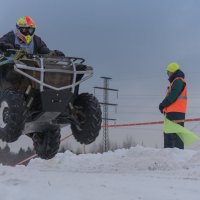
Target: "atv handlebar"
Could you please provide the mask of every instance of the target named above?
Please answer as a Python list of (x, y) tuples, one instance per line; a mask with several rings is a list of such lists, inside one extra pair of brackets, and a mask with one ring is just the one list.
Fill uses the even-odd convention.
[[(30, 59), (33, 58), (51, 58), (56, 59), (56, 58), (60, 60), (62, 59), (66, 61), (67, 59), (70, 63), (74, 63), (79, 62), (81, 64), (83, 64), (85, 61), (85, 59), (78, 57), (64, 56), (66, 57), (62, 56), (51, 56), (48, 54), (31, 54), (27, 52), (24, 48), (20, 48), (22, 49), (7, 49), (7, 52), (6, 50), (5, 54), (9, 53), (8, 58), (10, 54), (11, 55), (12, 54), (14, 55), (14, 59), (18, 60), (21, 58), (19, 57), (24, 57), (24, 56)], [(5, 56), (7, 57), (6, 55)]]

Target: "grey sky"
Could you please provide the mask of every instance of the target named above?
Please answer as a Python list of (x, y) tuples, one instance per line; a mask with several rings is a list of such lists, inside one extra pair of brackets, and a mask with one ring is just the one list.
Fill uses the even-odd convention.
[[(119, 90), (119, 99), (116, 100), (115, 95), (111, 93), (110, 100), (114, 103), (119, 103), (118, 114), (113, 113), (114, 109), (110, 109), (113, 117), (117, 117), (119, 123), (144, 121), (159, 120), (163, 118), (158, 109), (158, 105), (164, 96), (168, 82), (165, 69), (168, 63), (174, 61), (178, 62), (185, 73), (188, 84), (189, 92), (189, 102), (188, 117), (199, 117), (200, 111), (200, 106), (199, 102), (200, 96), (199, 88), (200, 64), (200, 0), (107, 0), (59, 0), (55, 1), (43, 0), (20, 0), (16, 1), (10, 0), (1, 0), (0, 25), (1, 23), (0, 35), (2, 35), (15, 27), (15, 23), (18, 17), (25, 15), (31, 16), (36, 22), (38, 26), (36, 33), (44, 40), (51, 49), (59, 49), (65, 52), (66, 55), (83, 57), (87, 60), (87, 64), (93, 65), (95, 74), (93, 78), (83, 85), (83, 90), (93, 91), (92, 86), (102, 86), (102, 80), (98, 77), (103, 76), (109, 76), (113, 78), (109, 85)], [(96, 95), (101, 98), (101, 91)]]

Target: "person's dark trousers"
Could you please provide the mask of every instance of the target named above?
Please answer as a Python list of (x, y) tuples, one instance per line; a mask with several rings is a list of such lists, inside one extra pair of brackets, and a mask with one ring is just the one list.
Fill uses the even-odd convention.
[[(182, 140), (180, 138), (176, 133), (172, 133), (166, 134), (164, 132), (164, 148), (173, 148), (175, 147), (180, 149), (184, 149), (184, 144)], [(185, 118), (185, 113), (171, 112), (166, 114), (166, 118), (172, 121), (175, 120), (184, 120)], [(180, 122), (182, 123), (177, 123), (180, 124), (182, 126), (184, 126), (184, 122)]]

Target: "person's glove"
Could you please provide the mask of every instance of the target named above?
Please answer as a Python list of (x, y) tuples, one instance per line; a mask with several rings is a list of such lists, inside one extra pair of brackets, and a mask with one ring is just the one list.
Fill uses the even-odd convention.
[(163, 112), (164, 107), (162, 103), (159, 104), (159, 109), (162, 114)]
[(65, 57), (65, 54), (62, 52), (58, 50), (55, 50), (51, 51), (49, 55), (52, 56)]
[(14, 49), (14, 46), (10, 43), (0, 43), (0, 49), (4, 52), (8, 50), (9, 49)]
[(168, 106), (171, 105), (172, 102), (169, 101), (167, 97), (159, 104), (159, 109), (161, 113), (163, 113), (163, 109)]

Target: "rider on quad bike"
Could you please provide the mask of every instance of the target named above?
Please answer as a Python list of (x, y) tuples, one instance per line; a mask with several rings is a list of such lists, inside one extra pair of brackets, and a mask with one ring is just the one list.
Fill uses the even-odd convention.
[(23, 133), (33, 139), (33, 145), (38, 156), (43, 159), (50, 159), (54, 157), (59, 150), (60, 140), (60, 128), (70, 124), (73, 136), (80, 144), (91, 144), (97, 137), (101, 128), (102, 116), (100, 105), (98, 101), (92, 94), (86, 93), (79, 94), (79, 84), (92, 76), (93, 72), (93, 68), (85, 64), (84, 58), (71, 57), (67, 57), (61, 52), (57, 50), (51, 51), (41, 39), (40, 37), (34, 35), (36, 24), (30, 17), (24, 16), (17, 21), (16, 28), (16, 32), (12, 31), (0, 38), (0, 48), (2, 52), (0, 55), (0, 139), (6, 142), (15, 142)]
[(63, 54), (62, 52), (57, 50), (51, 51), (49, 49), (45, 43), (39, 36), (35, 35), (36, 25), (32, 18), (27, 16), (23, 16), (18, 19), (16, 23), (16, 27), (15, 31), (11, 31), (4, 35), (4, 36), (0, 38), (0, 50), (5, 51), (8, 49), (14, 49), (25, 48), (28, 53), (33, 54), (48, 54), (50, 53), (59, 56), (64, 56), (64, 52)]

